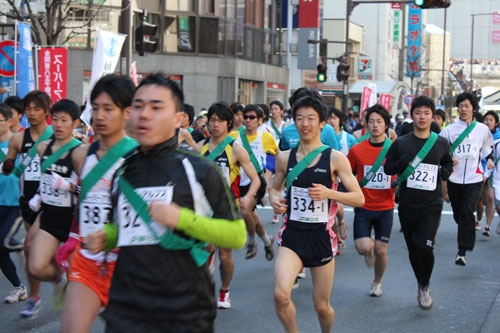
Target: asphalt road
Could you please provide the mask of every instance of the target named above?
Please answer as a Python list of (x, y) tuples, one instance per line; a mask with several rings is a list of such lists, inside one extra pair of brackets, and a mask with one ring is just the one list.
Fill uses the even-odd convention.
[[(410, 266), (403, 236), (399, 231), (399, 220), (396, 212), (389, 248), (388, 265), (383, 281), (383, 296), (379, 298), (368, 297), (368, 293), (374, 272), (365, 266), (364, 259), (355, 252), (351, 233), (348, 239), (344, 255), (336, 257), (336, 269), (331, 301), (336, 313), (334, 332), (500, 332), (500, 237), (494, 231), (500, 218), (495, 217), (492, 236), (488, 239), (478, 232), (475, 251), (467, 255), (468, 266), (464, 267), (455, 266), (454, 261), (456, 253), (456, 226), (449, 206), (445, 206), (444, 212), (436, 241), (436, 258), (434, 271), (431, 281), (431, 292), (434, 302), (432, 311), (424, 311), (419, 308), (417, 300), (417, 284)], [(259, 239), (259, 251), (257, 257), (251, 260), (244, 260), (245, 250), (234, 251), (235, 273), (231, 287), (232, 308), (228, 310), (219, 310), (215, 324), (216, 332), (283, 332), (282, 327), (274, 311), (273, 298), (273, 263), (265, 260), (262, 243)], [(53, 286), (46, 282), (42, 286), (42, 310), (39, 317), (33, 320), (20, 319), (18, 313), (25, 307), (25, 302), (14, 304), (0, 304), (0, 332), (59, 332), (60, 312), (51, 312), (49, 302)], [(308, 277), (300, 282), (300, 287), (293, 291), (293, 298), (297, 311), (297, 321), (301, 332), (319, 332), (319, 327), (312, 303), (312, 285), (308, 270)], [(263, 220), (267, 231), (276, 236), (280, 226), (271, 224), (272, 213), (270, 209), (260, 209), (259, 213)], [(4, 277), (0, 282), (0, 296), (7, 295), (12, 287)], [(104, 332), (103, 321), (98, 317), (91, 332)], [(346, 217), (351, 230), (353, 215), (352, 211), (346, 211)], [(217, 291), (220, 285), (218, 269), (215, 273)], [(24, 281), (24, 270), (18, 266), (18, 270)], [(13, 255), (14, 260), (19, 264), (19, 256)]]

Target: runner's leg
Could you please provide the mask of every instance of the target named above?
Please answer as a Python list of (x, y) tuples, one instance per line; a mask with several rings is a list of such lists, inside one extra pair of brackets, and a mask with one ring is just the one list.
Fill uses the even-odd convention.
[(28, 263), (29, 272), (36, 278), (43, 281), (50, 281), (59, 282), (61, 271), (54, 264), (54, 256), (59, 246), (60, 241), (46, 231), (44, 230), (39, 230), (33, 240), (32, 247)]
[(317, 313), (322, 333), (331, 332), (335, 317), (335, 313), (330, 303), (330, 298), (334, 276), (335, 264), (335, 258), (326, 265), (310, 268), (313, 286), (313, 301), (315, 309)]
[(231, 281), (234, 273), (234, 262), (232, 258), (232, 253), (231, 249), (218, 248), (219, 254), (220, 263), (219, 270), (220, 268), (221, 286), (221, 290), (229, 290)]
[(382, 241), (376, 240), (374, 245), (375, 259), (375, 263), (374, 267), (375, 271), (375, 277), (373, 282), (378, 284), (382, 282), (381, 281), (385, 271), (387, 263), (387, 251), (388, 243)]
[(65, 301), (63, 306), (61, 324), (61, 332), (66, 333), (83, 333), (90, 332), (91, 325), (98, 314), (101, 307), (101, 302), (97, 294), (92, 289), (81, 283), (74, 281), (69, 281), (65, 297)]
[(39, 225), (39, 221), (40, 217), (38, 216), (32, 226), (25, 221), (24, 224), (27, 234), (25, 238), (24, 247), (25, 261), (26, 259), (25, 266), (26, 272), (30, 289), (29, 292), (31, 297), (40, 298), (40, 281), (33, 277), (29, 272), (28, 264), (33, 240), (35, 236), (40, 230)]

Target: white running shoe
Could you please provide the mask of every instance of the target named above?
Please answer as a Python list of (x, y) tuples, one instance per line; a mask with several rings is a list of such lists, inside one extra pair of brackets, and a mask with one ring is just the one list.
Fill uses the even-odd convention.
[(375, 284), (377, 283), (372, 283), (372, 284), (369, 296), (370, 295), (372, 297), (378, 297), (382, 296), (382, 285), (381, 283)]
[(465, 256), (457, 255), (455, 262), (456, 265), (462, 266), (466, 266), (466, 261)]
[(277, 215), (273, 215), (272, 225), (273, 224), (277, 224), (281, 221), (279, 221), (279, 216)]
[(18, 286), (20, 287), (16, 287), (11, 291), (10, 295), (5, 298), (5, 302), (10, 304), (19, 302), (20, 301), (24, 300), (28, 298), (26, 287), (23, 285)]
[(417, 298), (420, 306), (423, 310), (431, 310), (433, 301), (430, 295), (429, 286), (424, 287), (420, 286), (419, 286)]
[(477, 221), (475, 225), (475, 229), (478, 231), (482, 230), (481, 229), (481, 222), (479, 221)]
[(297, 276), (297, 278), (301, 279), (305, 279), (306, 277), (306, 272), (304, 267), (302, 267)]
[(220, 290), (219, 295), (218, 304), (218, 308), (221, 309), (227, 309), (231, 308), (230, 293), (229, 291)]

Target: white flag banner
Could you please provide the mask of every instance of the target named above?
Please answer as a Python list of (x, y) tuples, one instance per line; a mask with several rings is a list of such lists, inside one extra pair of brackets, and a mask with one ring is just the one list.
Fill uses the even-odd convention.
[(376, 85), (372, 83), (369, 83), (368, 86), (371, 90), (370, 100), (369, 103), (368, 107), (370, 107), (378, 103)]
[(101, 77), (114, 72), (119, 60), (122, 46), (127, 35), (117, 34), (106, 31), (99, 30), (99, 33), (96, 46), (93, 55), (91, 79), (89, 86), (89, 95), (87, 98), (87, 102), (85, 110), (81, 113), (81, 119), (88, 125), (90, 125), (91, 114), (92, 110), (89, 98), (95, 84)]

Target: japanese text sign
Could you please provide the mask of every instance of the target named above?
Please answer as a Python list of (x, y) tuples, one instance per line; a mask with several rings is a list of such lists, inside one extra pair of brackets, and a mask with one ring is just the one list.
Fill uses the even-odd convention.
[(53, 103), (66, 98), (67, 88), (67, 49), (58, 47), (59, 48), (41, 48), (39, 51), (39, 88), (47, 93), (51, 98)]

